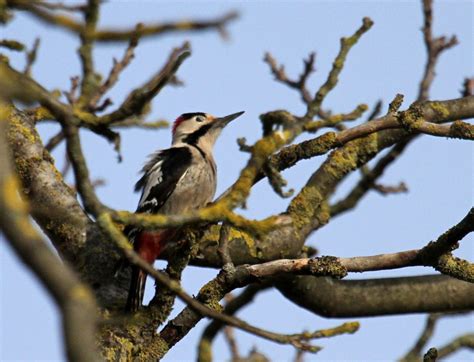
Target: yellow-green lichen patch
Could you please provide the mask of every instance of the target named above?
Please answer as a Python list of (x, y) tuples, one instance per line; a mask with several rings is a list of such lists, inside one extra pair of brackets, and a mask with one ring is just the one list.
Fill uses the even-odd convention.
[(474, 264), (462, 259), (454, 257), (450, 254), (445, 254), (440, 257), (437, 264), (434, 268), (442, 273), (456, 278), (470, 282), (474, 282)]
[(154, 355), (155, 355), (159, 358), (160, 358), (166, 354), (169, 350), (169, 347), (166, 341), (158, 336), (155, 336), (154, 339), (153, 343), (153, 347)]
[(430, 106), (436, 114), (444, 119), (444, 118), (448, 118), (450, 113), (447, 107), (440, 102), (430, 102), (429, 104)]
[(317, 257), (319, 258), (310, 259), (309, 264), (308, 262), (309, 269), (311, 273), (317, 276), (329, 276), (340, 279), (347, 275), (347, 269), (339, 262), (338, 258), (330, 256)]
[(220, 301), (227, 292), (223, 289), (221, 284), (215, 280), (212, 280), (206, 284), (200, 289), (199, 294), (199, 300), (204, 304), (213, 309), (218, 311), (222, 311), (223, 307), (219, 303)]
[(10, 113), (9, 122), (10, 129), (9, 130), (8, 135), (10, 143), (14, 143), (17, 134), (21, 134), (27, 140), (31, 143), (35, 143), (39, 141), (39, 135), (30, 128), (24, 125), (21, 121), (18, 115), (14, 115), (13, 113)]
[(450, 127), (450, 130), (452, 137), (457, 138), (463, 138), (474, 139), (474, 126), (461, 121), (454, 121)]
[(316, 186), (309, 185), (303, 188), (301, 192), (293, 199), (289, 206), (288, 211), (293, 221), (293, 224), (296, 230), (299, 230), (304, 227), (311, 224), (314, 220), (314, 216), (321, 203), (323, 200), (323, 196), (319, 190)]

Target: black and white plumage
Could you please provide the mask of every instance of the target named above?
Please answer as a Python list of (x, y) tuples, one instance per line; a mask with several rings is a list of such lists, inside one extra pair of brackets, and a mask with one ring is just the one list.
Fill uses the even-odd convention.
[(178, 183), (190, 166), (192, 162), (192, 154), (187, 147), (173, 147), (169, 149), (159, 151), (152, 155), (150, 160), (142, 169), (143, 175), (135, 185), (135, 192), (141, 191), (142, 193), (136, 212), (157, 213), (173, 192)]
[[(141, 191), (141, 195), (136, 212), (147, 213), (180, 214), (200, 208), (212, 201), (216, 188), (216, 167), (212, 152), (214, 144), (221, 131), (228, 123), (242, 114), (243, 112), (236, 113), (225, 117), (217, 118), (205, 113), (186, 113), (177, 118), (173, 126), (172, 147), (155, 152), (142, 169), (143, 175), (136, 184), (135, 191)], [(135, 228), (127, 228), (126, 232), (136, 251), (142, 258), (151, 264), (158, 257), (167, 241), (174, 236), (176, 230), (145, 231)], [(127, 310), (136, 311), (141, 305), (145, 286), (146, 276), (138, 267), (132, 267), (132, 279), (127, 304)]]

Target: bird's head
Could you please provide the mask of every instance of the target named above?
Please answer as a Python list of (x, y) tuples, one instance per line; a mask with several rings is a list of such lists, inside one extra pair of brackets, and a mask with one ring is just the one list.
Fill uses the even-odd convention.
[(224, 127), (229, 123), (244, 113), (243, 111), (222, 117), (216, 117), (206, 113), (200, 112), (196, 112), (194, 113), (185, 113), (179, 116), (174, 122), (172, 130), (172, 141), (173, 145), (178, 143), (199, 144), (212, 147)]

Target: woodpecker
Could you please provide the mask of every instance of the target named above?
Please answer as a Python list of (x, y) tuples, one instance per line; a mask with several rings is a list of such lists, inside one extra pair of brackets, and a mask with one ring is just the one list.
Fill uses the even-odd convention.
[[(216, 190), (216, 166), (213, 156), (213, 147), (223, 128), (231, 121), (242, 115), (243, 111), (223, 117), (215, 117), (209, 114), (201, 112), (183, 114), (176, 119), (172, 128), (172, 144), (170, 148), (154, 152), (141, 171), (143, 175), (135, 185), (135, 192), (142, 191), (136, 213), (146, 213), (179, 214), (200, 208), (212, 201)], [(154, 231), (145, 231), (138, 228), (129, 227), (125, 231), (136, 252), (149, 263), (153, 263), (159, 256), (165, 245), (175, 234), (177, 230), (169, 229)], [(143, 300), (146, 278), (146, 274), (136, 266), (132, 266), (132, 274), (126, 309), (133, 312), (140, 308)]]

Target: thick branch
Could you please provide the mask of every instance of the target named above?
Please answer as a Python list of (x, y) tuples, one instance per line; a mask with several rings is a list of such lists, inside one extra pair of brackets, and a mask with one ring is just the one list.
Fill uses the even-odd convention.
[(89, 288), (81, 282), (68, 266), (57, 258), (42, 239), (29, 220), (28, 208), (26, 204), (20, 197), (19, 183), (10, 166), (6, 138), (6, 119), (9, 115), (6, 107), (2, 105), (0, 112), (0, 170), (0, 210), (0, 225), (3, 232), (22, 261), (32, 270), (52, 296), (62, 312), (63, 326), (67, 353), (69, 360), (89, 362), (99, 360), (95, 345), (95, 335), (97, 314), (95, 301)]
[(308, 276), (293, 278), (287, 277), (281, 278), (275, 283), (280, 292), (293, 302), (302, 307), (318, 315), (333, 318), (346, 318), (402, 314), (460, 311), (474, 309), (474, 284), (458, 280), (445, 276), (427, 276), (356, 280), (338, 280)]
[(82, 209), (74, 193), (64, 181), (61, 175), (54, 165), (54, 161), (44, 147), (31, 119), (22, 112), (10, 108), (8, 116), (9, 123), (8, 142), (13, 153), (16, 169), (22, 183), (23, 191), (27, 196), (33, 206), (31, 213), (34, 219), (50, 239), (60, 253), (80, 274), (83, 280), (89, 285), (93, 285), (95, 293), (102, 306), (122, 306), (126, 297), (128, 282), (126, 274), (118, 278), (113, 278), (114, 272), (119, 256), (117, 249), (104, 240), (97, 226), (87, 216)]

